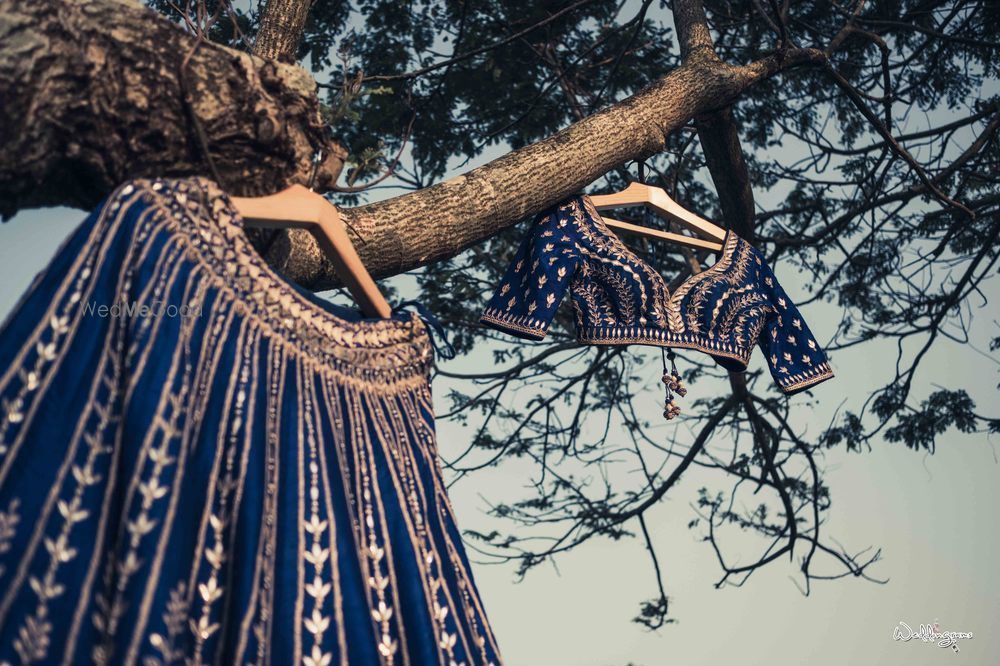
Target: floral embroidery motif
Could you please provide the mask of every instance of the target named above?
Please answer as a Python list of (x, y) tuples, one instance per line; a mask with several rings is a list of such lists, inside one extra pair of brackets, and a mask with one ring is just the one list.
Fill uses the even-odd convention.
[(304, 569), (313, 575), (302, 588), (311, 603), (308, 615), (303, 615), (302, 623), (312, 640), (312, 644), (302, 659), (303, 666), (330, 666), (334, 655), (325, 646), (324, 636), (331, 628), (332, 616), (328, 615), (327, 600), (333, 598), (335, 571), (337, 559), (329, 540), (325, 540), (331, 520), (321, 514), (321, 501), (320, 460), (318, 452), (318, 435), (313, 418), (313, 403), (311, 387), (303, 391), (304, 405), (302, 420), (305, 426), (305, 439), (308, 465), (305, 470), (308, 479), (307, 516), (302, 522), (300, 536), (303, 542), (302, 558), (310, 565)]
[[(755, 344), (763, 347), (774, 382), (788, 395), (834, 376), (825, 353), (816, 343), (801, 316), (782, 289), (758, 250), (728, 230), (719, 259), (712, 265), (682, 281), (671, 295), (665, 281), (609, 230), (588, 197), (580, 195), (568, 199), (537, 217), (481, 317), (481, 323), (523, 338), (543, 340), (565, 293), (571, 294), (575, 312), (577, 341), (586, 344), (611, 345), (635, 344), (689, 348), (710, 354), (722, 367), (736, 372), (746, 370)], [(523, 295), (506, 298), (509, 284), (522, 284)], [(527, 284), (522, 269), (531, 261), (533, 278)], [(535, 272), (543, 258), (545, 269)]]

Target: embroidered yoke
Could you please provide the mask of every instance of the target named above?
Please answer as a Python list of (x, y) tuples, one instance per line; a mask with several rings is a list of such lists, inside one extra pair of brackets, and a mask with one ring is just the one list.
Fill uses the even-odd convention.
[(834, 376), (829, 362), (794, 304), (784, 292), (759, 250), (729, 230), (726, 234), (721, 255), (715, 264), (685, 280), (672, 294), (663, 278), (631, 251), (608, 229), (587, 195), (576, 195), (538, 215), (481, 316), (484, 324), (519, 337), (538, 340), (544, 338), (561, 300), (569, 289), (576, 314), (577, 338), (580, 343), (604, 345), (637, 344), (695, 349), (711, 355), (719, 365), (731, 371), (745, 371), (755, 344), (764, 351), (773, 379), (784, 393), (793, 394)]
[(285, 282), (252, 249), (229, 199), (211, 180), (135, 180), (115, 190), (67, 241), (0, 331), (0, 664), (72, 664), (377, 666), (432, 664), (499, 665), (498, 650), (479, 599), (443, 480), (436, 445), (429, 375), (433, 352), (425, 323), (409, 312), (386, 319), (362, 319), (355, 310), (337, 307)]

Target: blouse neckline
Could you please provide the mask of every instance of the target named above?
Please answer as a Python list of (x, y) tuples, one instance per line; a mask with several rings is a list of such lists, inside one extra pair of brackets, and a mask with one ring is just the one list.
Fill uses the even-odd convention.
[(716, 273), (723, 273), (731, 266), (733, 253), (740, 239), (730, 228), (726, 228), (721, 250), (716, 253), (720, 256), (712, 265), (687, 277), (671, 292), (668, 281), (633, 251), (609, 228), (593, 203), (589, 195), (583, 194), (581, 198), (596, 227), (614, 243), (619, 252), (625, 255), (637, 265), (646, 267), (650, 276), (658, 281), (667, 297), (667, 306), (675, 310), (679, 307), (681, 299), (695, 284)]

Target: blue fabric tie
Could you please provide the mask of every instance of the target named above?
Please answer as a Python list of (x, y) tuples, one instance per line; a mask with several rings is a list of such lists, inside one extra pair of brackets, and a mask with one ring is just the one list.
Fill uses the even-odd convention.
[[(394, 310), (401, 311), (411, 307), (428, 327), (428, 335), (436, 355), (446, 360), (454, 359), (457, 353), (450, 341), (444, 328), (437, 317), (432, 313), (421, 302), (414, 300), (410, 300), (400, 303)], [(437, 342), (439, 337), (442, 345)]]

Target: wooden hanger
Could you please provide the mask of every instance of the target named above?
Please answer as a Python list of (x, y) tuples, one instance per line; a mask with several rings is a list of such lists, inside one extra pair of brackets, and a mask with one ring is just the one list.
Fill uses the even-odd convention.
[(247, 226), (267, 229), (300, 228), (309, 230), (317, 240), (321, 248), (332, 263), (337, 275), (354, 298), (366, 317), (389, 318), (393, 311), (363, 264), (346, 231), (336, 208), (322, 196), (301, 185), (293, 185), (274, 195), (253, 198), (231, 197), (232, 202)]
[(632, 181), (626, 189), (616, 193), (590, 196), (591, 201), (598, 211), (619, 207), (641, 205), (677, 222), (699, 236), (695, 237), (653, 229), (638, 225), (602, 217), (609, 228), (638, 234), (649, 238), (666, 240), (690, 247), (720, 252), (726, 235), (726, 230), (680, 206), (661, 188)]

